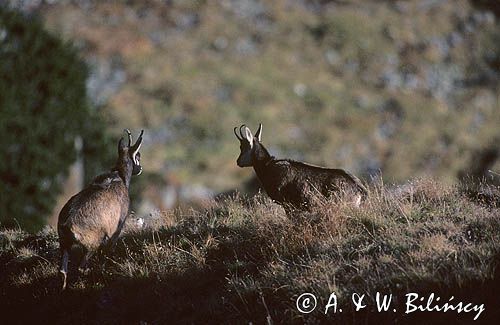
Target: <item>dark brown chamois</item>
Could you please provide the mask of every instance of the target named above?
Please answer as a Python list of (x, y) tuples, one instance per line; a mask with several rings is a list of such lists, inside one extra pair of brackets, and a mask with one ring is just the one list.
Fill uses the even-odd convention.
[(129, 130), (125, 130), (128, 136), (128, 146), (122, 137), (118, 145), (118, 158), (115, 166), (111, 171), (98, 176), (86, 187), (68, 201), (62, 209), (59, 215), (57, 228), (59, 239), (61, 255), (61, 264), (60, 271), (63, 277), (63, 289), (65, 289), (67, 276), (69, 255), (73, 246), (79, 246), (84, 252), (79, 268), (84, 269), (90, 257), (100, 246), (109, 242), (114, 246), (128, 215), (129, 209), (129, 186), (132, 175), (138, 175), (142, 172), (139, 149), (142, 143), (143, 130), (135, 144), (131, 146), (132, 136)]
[(292, 209), (308, 210), (313, 202), (313, 196), (318, 194), (328, 197), (332, 195), (348, 195), (357, 207), (360, 203), (362, 198), (367, 195), (367, 191), (359, 179), (348, 172), (341, 169), (333, 169), (316, 166), (288, 159), (275, 159), (261, 143), (262, 129), (261, 123), (254, 137), (249, 128), (243, 125), (239, 128), (239, 136), (235, 127), (233, 131), (240, 142), (240, 154), (237, 160), (238, 167), (253, 167), (267, 194), (275, 201), (284, 206), (287, 213)]

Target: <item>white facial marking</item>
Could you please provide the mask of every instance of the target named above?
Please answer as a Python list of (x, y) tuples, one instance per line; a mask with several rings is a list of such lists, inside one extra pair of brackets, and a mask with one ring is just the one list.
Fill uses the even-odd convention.
[(138, 154), (138, 151), (136, 151), (136, 152), (132, 154), (132, 159), (135, 165), (140, 165), (140, 156), (136, 155)]
[(139, 144), (136, 150), (134, 151), (136, 152), (133, 152), (132, 156), (134, 159), (135, 162), (135, 157), (139, 151), (142, 144), (142, 140), (140, 143), (139, 141)]
[(259, 142), (261, 142), (262, 134), (262, 124), (259, 124), (259, 128), (258, 128), (256, 136)]
[(245, 137), (246, 139), (250, 144), (251, 149), (253, 146), (253, 136), (249, 128), (247, 127), (245, 127)]

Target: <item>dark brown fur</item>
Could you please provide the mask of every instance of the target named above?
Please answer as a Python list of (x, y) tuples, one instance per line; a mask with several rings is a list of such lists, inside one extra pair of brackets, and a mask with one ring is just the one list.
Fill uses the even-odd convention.
[[(257, 137), (253, 137), (253, 145), (251, 155), (251, 163), (256, 173), (266, 192), (272, 199), (288, 208), (307, 209), (311, 206), (313, 196), (318, 194), (328, 197), (334, 194), (340, 195), (349, 194), (355, 198), (358, 203), (361, 198), (367, 195), (367, 191), (359, 179), (348, 172), (341, 169), (333, 169), (316, 166), (288, 159), (275, 159), (259, 141)], [(242, 150), (248, 149), (249, 145), (248, 141), (241, 133)], [(240, 157), (237, 162), (240, 166)]]
[(117, 232), (119, 224), (123, 222), (128, 214), (129, 202), (128, 189), (121, 179), (102, 186), (101, 183), (92, 183), (76, 195), (71, 198), (63, 208), (59, 216), (58, 227), (59, 240), (62, 247), (70, 247), (74, 244), (77, 243), (89, 250), (95, 250), (104, 242), (109, 239)]
[(85, 254), (79, 267), (84, 268), (91, 255), (102, 245), (108, 242), (115, 243), (126, 220), (129, 209), (129, 187), (131, 176), (139, 174), (142, 170), (139, 163), (140, 156), (138, 152), (142, 138), (142, 133), (134, 146), (130, 146), (131, 138), (129, 134), (129, 145), (125, 146), (123, 138), (119, 141), (117, 162), (112, 171), (97, 176), (94, 181), (68, 201), (60, 212), (57, 227), (62, 258), (61, 265), (61, 273), (63, 273), (63, 289), (66, 284), (67, 265), (71, 249), (74, 245), (82, 248)]

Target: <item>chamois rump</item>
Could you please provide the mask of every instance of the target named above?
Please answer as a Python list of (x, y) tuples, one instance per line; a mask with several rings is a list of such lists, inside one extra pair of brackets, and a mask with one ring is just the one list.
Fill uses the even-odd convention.
[(72, 246), (80, 247), (84, 254), (78, 269), (84, 269), (90, 257), (100, 246), (110, 242), (114, 246), (123, 227), (129, 212), (129, 186), (132, 175), (139, 175), (142, 171), (139, 151), (143, 138), (143, 129), (136, 143), (132, 145), (132, 136), (129, 130), (125, 130), (128, 136), (128, 146), (122, 137), (118, 144), (118, 156), (115, 167), (108, 172), (98, 176), (86, 187), (67, 202), (60, 212), (57, 227), (61, 256), (61, 264), (60, 269), (63, 279), (63, 290), (65, 289), (68, 269), (68, 262)]
[(334, 169), (321, 167), (288, 159), (277, 159), (270, 154), (261, 142), (262, 132), (262, 123), (254, 136), (249, 128), (243, 125), (239, 128), (239, 136), (235, 127), (233, 131), (240, 142), (240, 154), (237, 160), (238, 167), (253, 167), (258, 178), (269, 197), (284, 207), (287, 214), (295, 209), (302, 210), (309, 210), (313, 202), (313, 195), (322, 195), (326, 197), (332, 195), (346, 195), (357, 207), (367, 194), (366, 188), (357, 177), (342, 169)]

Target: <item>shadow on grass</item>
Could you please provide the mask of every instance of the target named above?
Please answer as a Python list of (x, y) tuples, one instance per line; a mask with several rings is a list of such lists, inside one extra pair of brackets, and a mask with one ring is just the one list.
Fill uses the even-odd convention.
[[(51, 248), (54, 244), (33, 235), (23, 241), (27, 246), (47, 247), (39, 255), (10, 261), (2, 255), (3, 270), (1, 280), (2, 290), (0, 301), (3, 311), (2, 321), (10, 324), (21, 323), (97, 323), (101, 324), (124, 323), (249, 323), (266, 323), (269, 319), (276, 323), (325, 323), (334, 322), (364, 324), (388, 322), (440, 324), (451, 323), (466, 324), (472, 322), (474, 314), (416, 312), (405, 316), (405, 293), (416, 292), (425, 297), (432, 293), (447, 300), (453, 294), (455, 302), (485, 303), (486, 309), (476, 323), (492, 323), (499, 318), (497, 291), (500, 286), (499, 253), (493, 257), (496, 267), (494, 279), (483, 282), (471, 280), (460, 285), (454, 284), (446, 286), (438, 282), (426, 282), (416, 283), (414, 288), (394, 289), (394, 285), (387, 283), (385, 291), (381, 288), (380, 293), (393, 293), (397, 312), (377, 312), (372, 304), (362, 311), (354, 312), (352, 306), (345, 308), (342, 314), (323, 314), (327, 298), (320, 299), (318, 309), (313, 313), (301, 316), (295, 309), (294, 300), (296, 296), (293, 291), (285, 288), (262, 288), (240, 292), (228, 284), (228, 277), (235, 274), (241, 278), (257, 276), (257, 271), (269, 261), (256, 248), (263, 239), (253, 236), (250, 230), (218, 227), (217, 234), (220, 238), (227, 238), (226, 242), (207, 254), (207, 261), (203, 266), (189, 268), (180, 273), (150, 274), (146, 276), (133, 278), (119, 275), (108, 275), (111, 266), (105, 255), (100, 254), (93, 260), (91, 272), (86, 276), (74, 276), (69, 289), (61, 293), (59, 276), (56, 269), (59, 254)], [(145, 244), (176, 241), (182, 229), (173, 228), (156, 231), (154, 236), (148, 232), (124, 236), (115, 251), (116, 256), (127, 259), (127, 251), (140, 251)], [(37, 267), (42, 271), (23, 282), (8, 283), (16, 273), (29, 272)], [(236, 267), (237, 261), (244, 261)]]
[[(68, 290), (61, 291), (61, 280), (56, 268), (59, 258), (57, 249), (41, 249), (36, 256), (30, 256), (23, 259), (13, 256), (2, 256), (1, 260), (5, 262), (0, 280), (2, 291), (0, 298), (0, 304), (4, 310), (2, 320), (8, 323), (54, 323), (137, 323), (144, 321), (151, 323), (165, 323), (173, 321), (183, 323), (207, 323), (238, 322), (245, 319), (258, 319), (259, 315), (252, 315), (253, 310), (243, 307), (242, 297), (227, 288), (227, 280), (229, 269), (242, 275), (249, 275), (257, 271), (261, 257), (256, 250), (258, 240), (246, 229), (219, 227), (216, 235), (228, 240), (207, 254), (205, 265), (191, 267), (179, 272), (159, 274), (151, 273), (146, 276), (133, 278), (113, 273), (113, 264), (107, 256), (117, 257), (119, 264), (127, 259), (129, 252), (141, 252), (147, 244), (176, 242), (180, 236), (184, 240), (194, 240), (200, 235), (189, 232), (181, 236), (179, 228), (163, 229), (153, 233), (146, 232), (123, 236), (113, 255), (100, 253), (91, 260), (91, 269), (88, 275), (78, 274), (73, 266), (69, 278)], [(30, 236), (21, 243), (26, 247), (48, 247), (54, 246), (42, 237)], [(36, 267), (40, 269), (39, 274), (34, 275)], [(236, 261), (245, 261), (243, 266)]]

